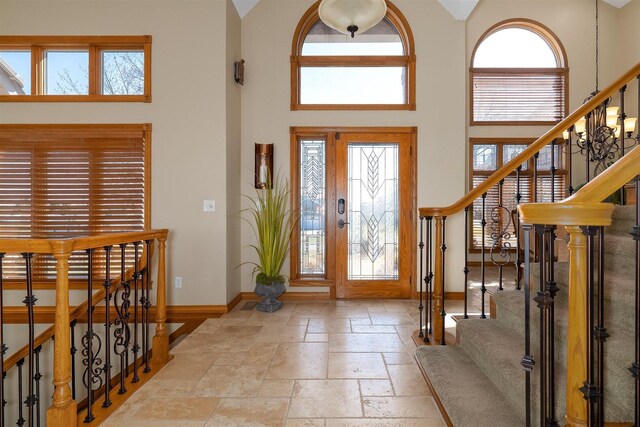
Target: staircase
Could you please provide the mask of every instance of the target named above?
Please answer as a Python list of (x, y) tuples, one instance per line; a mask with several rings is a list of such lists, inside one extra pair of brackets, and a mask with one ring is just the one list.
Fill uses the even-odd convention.
[[(419, 347), (415, 355), (449, 426), (577, 426), (640, 425), (640, 211), (637, 206), (616, 206), (602, 201), (614, 194), (624, 201), (624, 187), (634, 186), (636, 198), (640, 195), (640, 133), (633, 134), (636, 126), (624, 111), (626, 91), (631, 84), (640, 112), (640, 63), (605, 89), (593, 95), (585, 103), (451, 206), (419, 208), (419, 329), (416, 334), (427, 345)], [(457, 320), (455, 340), (445, 334), (446, 296), (451, 279), (444, 276), (454, 262), (465, 272), (463, 319)], [(468, 315), (470, 229), (472, 225), (480, 251), (480, 316)], [(550, 163), (547, 194), (538, 176), (538, 158), (545, 148), (553, 160), (563, 152), (568, 154), (568, 186), (557, 184), (554, 160)], [(486, 265), (495, 265), (502, 269), (509, 261), (516, 265), (516, 284), (489, 293), (485, 275)], [(447, 218), (464, 214), (465, 242), (446, 241)], [(465, 250), (464, 260), (447, 258), (447, 248), (460, 244)], [(532, 184), (533, 202), (525, 204), (521, 189)], [(498, 207), (485, 208), (488, 192), (497, 193)], [(606, 114), (619, 102), (620, 114), (605, 122)], [(574, 193), (572, 179), (587, 183)], [(517, 202), (517, 209), (502, 202), (511, 197)], [(523, 177), (525, 169), (534, 177), (529, 185)], [(495, 253), (504, 255), (505, 263), (494, 260)], [(568, 239), (557, 238), (566, 231)], [(575, 123), (587, 123), (583, 129)], [(490, 319), (485, 310), (490, 306)]]
[[(437, 346), (422, 346), (417, 349), (416, 357), (434, 392), (452, 424), (457, 427), (476, 427), (484, 425), (511, 427), (525, 425), (525, 378), (521, 364), (524, 346), (524, 292), (507, 285), (504, 291), (494, 291), (491, 297), (495, 305), (495, 312), (490, 319), (471, 318), (458, 320), (456, 325), (457, 345)], [(628, 234), (635, 224), (635, 206), (617, 206), (613, 215), (613, 225), (606, 231), (605, 246), (605, 302), (605, 324), (611, 335), (605, 344), (605, 419), (610, 422), (632, 422), (634, 415), (634, 381), (627, 368), (633, 360), (635, 307), (633, 297), (635, 290), (635, 244)], [(567, 262), (560, 262), (556, 264), (555, 276), (559, 289), (555, 299), (556, 338), (556, 394), (557, 398), (556, 411), (561, 425), (565, 407), (564, 397), (567, 348), (567, 297), (569, 267)], [(537, 332), (539, 323), (535, 302), (531, 301), (533, 310), (531, 329)], [(531, 284), (536, 288), (539, 280), (539, 269), (532, 268)], [(538, 358), (537, 336), (533, 335), (533, 355)], [(538, 408), (535, 406), (533, 423), (538, 425)], [(533, 374), (533, 390), (537, 390), (537, 377)], [(566, 244), (558, 240), (557, 245)]]

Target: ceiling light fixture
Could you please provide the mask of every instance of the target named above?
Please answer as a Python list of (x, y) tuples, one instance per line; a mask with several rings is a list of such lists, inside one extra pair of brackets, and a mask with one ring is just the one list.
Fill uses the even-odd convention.
[(320, 19), (328, 26), (344, 34), (351, 34), (352, 39), (357, 34), (363, 33), (377, 24), (385, 17), (387, 10), (386, 0), (322, 0), (319, 6), (318, 11)]

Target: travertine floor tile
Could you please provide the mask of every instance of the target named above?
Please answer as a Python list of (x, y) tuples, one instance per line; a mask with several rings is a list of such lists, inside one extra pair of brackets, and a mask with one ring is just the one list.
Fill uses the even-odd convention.
[(219, 357), (224, 356), (214, 353), (205, 353), (200, 355), (190, 354), (176, 354), (172, 360), (159, 372), (154, 376), (154, 380), (164, 379), (169, 380), (199, 380), (203, 375)]
[(240, 366), (231, 368), (227, 366), (212, 366), (205, 374), (201, 380), (197, 383), (193, 390), (194, 395), (200, 397), (255, 397), (257, 394), (266, 371), (266, 367), (256, 366)]
[(286, 423), (286, 427), (325, 427), (325, 419), (288, 419)]
[(327, 377), (328, 343), (285, 343), (280, 344), (267, 371), (266, 379), (323, 379)]
[(170, 420), (170, 421), (130, 419), (111, 419), (114, 417), (111, 417), (101, 424), (101, 427), (203, 427), (206, 422), (204, 421), (186, 421)]
[(444, 427), (447, 425), (444, 422), (436, 419), (403, 418), (389, 419), (380, 418), (376, 419), (328, 419), (326, 423), (326, 427)]
[(285, 324), (270, 324), (264, 326), (260, 334), (255, 337), (255, 342), (281, 343), (284, 342), (303, 342), (307, 327), (305, 326), (289, 326)]
[(355, 333), (398, 333), (395, 327), (391, 325), (352, 325), (352, 332)]
[(363, 398), (364, 416), (374, 418), (420, 418), (437, 417), (438, 410), (432, 397), (422, 396), (420, 397), (369, 397)]
[(431, 395), (430, 391), (417, 365), (415, 363), (410, 365), (388, 365), (387, 368), (397, 396), (420, 396)]
[(387, 312), (383, 313), (371, 313), (371, 320), (373, 325), (414, 325), (414, 323), (410, 316), (405, 312), (394, 312), (390, 313)]
[(394, 352), (390, 353), (382, 353), (386, 364), (391, 365), (407, 364), (411, 364), (416, 363), (412, 355), (406, 352)]
[(134, 413), (134, 418), (152, 420), (207, 420), (219, 402), (219, 398), (207, 398), (191, 397), (178, 399), (170, 398), (166, 398), (150, 399), (142, 402), (138, 411)]
[(404, 345), (397, 334), (331, 334), (329, 342), (329, 352), (390, 352), (402, 350)]
[(305, 337), (305, 342), (328, 342), (329, 333), (307, 333)]
[(307, 331), (310, 333), (351, 333), (351, 324), (349, 318), (341, 319), (327, 319), (311, 318), (309, 322)]
[(388, 378), (387, 372), (381, 353), (329, 353), (328, 374), (328, 378)]
[(283, 425), (288, 403), (288, 399), (269, 398), (254, 398), (248, 399), (226, 398), (221, 399), (212, 416), (206, 424), (206, 427), (279, 427)]
[(293, 380), (277, 380), (265, 379), (262, 383), (257, 396), (264, 397), (291, 397), (292, 392), (293, 388), (294, 382)]
[(387, 379), (363, 380), (365, 379), (359, 381), (360, 385), (361, 395), (365, 397), (375, 396), (379, 397), (386, 396), (394, 396), (394, 391), (391, 382)]
[(356, 380), (301, 380), (295, 382), (288, 418), (316, 418), (339, 417), (362, 417), (362, 412), (361, 400), (359, 395), (358, 384)]

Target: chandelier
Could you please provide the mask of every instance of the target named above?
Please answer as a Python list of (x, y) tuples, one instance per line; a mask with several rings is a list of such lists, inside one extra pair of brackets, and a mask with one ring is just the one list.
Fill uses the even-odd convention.
[(376, 25), (385, 17), (387, 10), (386, 0), (322, 0), (319, 6), (318, 11), (320, 19), (328, 26), (344, 34), (350, 34), (353, 39), (356, 33), (362, 33)]
[[(563, 140), (571, 142), (573, 132), (577, 136), (576, 143), (582, 155), (586, 156), (589, 162), (594, 164), (594, 176), (603, 171), (615, 161), (616, 155), (624, 156), (625, 150), (640, 142), (640, 133), (633, 139), (632, 134), (636, 128), (637, 118), (627, 117), (624, 111), (624, 94), (627, 87), (623, 87), (620, 91), (620, 100), (622, 108), (610, 105), (612, 101), (610, 97), (584, 117), (576, 122), (571, 128), (563, 133)], [(598, 0), (595, 0), (595, 78), (595, 91), (584, 101), (585, 103), (599, 93), (599, 31)], [(589, 167), (587, 169), (587, 182), (590, 178)]]

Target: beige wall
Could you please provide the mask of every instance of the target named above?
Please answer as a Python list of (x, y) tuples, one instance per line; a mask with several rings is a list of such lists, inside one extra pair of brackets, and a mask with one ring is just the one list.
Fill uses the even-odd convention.
[(238, 268), (241, 262), (241, 245), (240, 241), (241, 225), (239, 214), (241, 207), (241, 175), (239, 166), (241, 162), (241, 87), (234, 81), (233, 64), (241, 59), (241, 20), (231, 0), (227, 0), (226, 49), (226, 82), (227, 156), (226, 194), (227, 200), (227, 239), (226, 243), (227, 257), (227, 278), (226, 301), (232, 300), (241, 290), (241, 270)]
[[(227, 0), (195, 1), (187, 0), (131, 1), (25, 1), (1, 0), (0, 5), (0, 34), (149, 34), (153, 36), (153, 102), (149, 104), (135, 103), (0, 103), (0, 121), (4, 123), (39, 123), (152, 122), (153, 128), (152, 225), (157, 228), (165, 227), (171, 230), (168, 246), (168, 304), (222, 304), (226, 302), (227, 262), (227, 156), (226, 72)], [(216, 213), (202, 213), (203, 199), (216, 199)], [(173, 276), (182, 276), (185, 280), (183, 289), (173, 289)], [(236, 128), (237, 113), (228, 128)]]
[[(289, 111), (289, 59), (292, 35), (298, 21), (314, 0), (263, 0), (240, 22), (230, 0), (191, 0), (123, 1), (107, 0), (37, 1), (1, 0), (0, 5), (0, 34), (151, 34), (153, 38), (153, 104), (121, 103), (22, 103), (0, 104), (0, 123), (38, 123), (153, 122), (153, 226), (171, 228), (168, 277), (183, 276), (184, 289), (169, 288), (169, 304), (224, 304), (241, 291), (253, 290), (249, 267), (235, 268), (241, 261), (253, 260), (251, 251), (242, 247), (253, 242), (250, 230), (235, 216), (241, 206), (240, 193), (251, 193), (254, 142), (275, 142), (275, 167), (289, 173), (289, 126), (418, 126), (418, 205), (448, 205), (464, 194), (467, 186), (467, 136), (540, 136), (546, 127), (468, 127), (467, 72), (470, 53), (478, 37), (492, 24), (507, 18), (524, 17), (542, 22), (557, 34), (567, 50), (570, 68), (570, 105), (575, 109), (593, 89), (593, 2), (584, 0), (482, 0), (466, 22), (457, 21), (435, 0), (398, 0), (394, 2), (406, 16), (415, 34), (417, 61), (417, 112)], [(601, 2), (601, 87), (640, 59), (640, 50), (629, 41), (640, 39), (637, 23), (640, 16), (639, 0), (634, 0), (621, 11)], [(450, 290), (462, 290), (462, 274), (463, 238), (461, 218), (453, 217), (447, 223)], [(232, 82), (232, 63), (241, 57), (246, 60), (246, 82), (242, 88)], [(216, 213), (202, 213), (202, 199), (216, 199)], [(621, 48), (631, 53), (623, 60), (614, 54)]]

